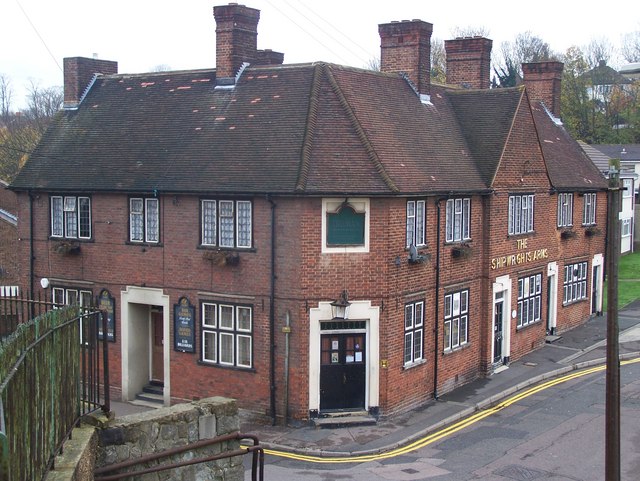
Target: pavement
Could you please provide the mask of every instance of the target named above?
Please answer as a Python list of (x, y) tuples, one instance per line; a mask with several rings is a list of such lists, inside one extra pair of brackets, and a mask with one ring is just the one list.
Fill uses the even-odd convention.
[[(265, 448), (301, 454), (321, 456), (345, 456), (381, 453), (406, 445), (474, 413), (492, 406), (520, 391), (546, 380), (576, 370), (606, 363), (607, 314), (591, 318), (585, 324), (556, 336), (550, 336), (544, 346), (509, 364), (507, 368), (486, 378), (481, 378), (441, 396), (419, 408), (402, 414), (381, 417), (375, 425), (342, 427), (329, 429), (312, 426), (275, 426), (260, 423), (241, 412), (241, 432), (255, 434)], [(620, 359), (626, 359), (640, 356), (640, 300), (636, 300), (618, 312)], [(126, 403), (112, 402), (112, 408), (117, 416), (148, 409)]]

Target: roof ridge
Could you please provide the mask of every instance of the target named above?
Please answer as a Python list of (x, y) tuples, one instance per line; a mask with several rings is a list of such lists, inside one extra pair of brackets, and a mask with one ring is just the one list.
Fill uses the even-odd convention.
[(341, 89), (330, 68), (328, 65), (324, 65), (324, 71), (331, 87), (337, 97), (340, 104), (344, 110), (356, 131), (358, 137), (365, 148), (367, 155), (374, 165), (378, 173), (388, 188), (395, 192), (400, 191), (386, 171), (373, 146), (356, 115)]
[(318, 113), (320, 89), (320, 82), (324, 69), (324, 64), (320, 63), (314, 66), (314, 72), (311, 87), (309, 106), (301, 156), (301, 162), (295, 189), (297, 191), (305, 191), (311, 163), (311, 151)]

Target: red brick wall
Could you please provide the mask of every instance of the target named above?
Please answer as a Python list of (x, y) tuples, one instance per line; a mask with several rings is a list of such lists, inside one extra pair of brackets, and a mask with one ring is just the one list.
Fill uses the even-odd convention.
[(445, 41), (446, 59), (446, 80), (447, 84), (456, 85), (463, 85), (469, 88), (482, 89), (488, 89), (490, 86), (490, 68), (492, 44), (492, 40), (482, 37), (471, 37), (467, 38), (459, 38)]

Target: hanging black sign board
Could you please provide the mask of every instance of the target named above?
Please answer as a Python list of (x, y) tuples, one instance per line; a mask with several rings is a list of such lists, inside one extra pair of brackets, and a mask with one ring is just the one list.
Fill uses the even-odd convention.
[[(107, 331), (106, 335), (109, 342), (115, 342), (115, 299), (112, 297), (107, 289), (103, 289), (98, 296), (98, 309), (107, 311)], [(104, 334), (103, 332), (102, 319), (98, 320), (98, 334), (100, 339), (102, 339)]]
[(186, 297), (182, 297), (174, 307), (174, 349), (177, 351), (195, 353), (195, 309)]

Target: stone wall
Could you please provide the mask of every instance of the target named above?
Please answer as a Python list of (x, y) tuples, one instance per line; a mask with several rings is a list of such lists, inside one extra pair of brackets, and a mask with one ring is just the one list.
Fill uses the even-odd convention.
[[(111, 465), (201, 440), (232, 433), (239, 431), (239, 421), (236, 401), (225, 398), (214, 397), (192, 402), (116, 418), (108, 422), (105, 428), (99, 431), (99, 444), (95, 468)], [(192, 465), (172, 470), (149, 474), (135, 478), (143, 481), (173, 479), (184, 481), (214, 480), (219, 481), (241, 481), (245, 478), (242, 455), (231, 458)], [(218, 454), (239, 448), (239, 442), (235, 440), (174, 455), (159, 461), (152, 461), (135, 468), (136, 470), (161, 464), (174, 463)]]

